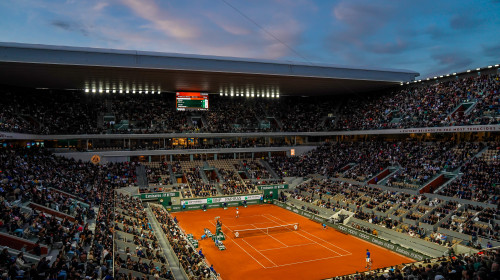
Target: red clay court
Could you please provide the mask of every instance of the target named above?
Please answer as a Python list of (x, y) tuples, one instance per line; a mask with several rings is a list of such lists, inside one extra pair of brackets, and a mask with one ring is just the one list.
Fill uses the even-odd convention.
[[(413, 260), (349, 235), (342, 233), (331, 228), (323, 229), (320, 224), (292, 212), (273, 205), (259, 205), (246, 208), (239, 207), (239, 218), (236, 218), (236, 209), (210, 209), (205, 212), (201, 210), (173, 213), (177, 218), (181, 227), (187, 233), (191, 233), (199, 240), (206, 227), (215, 235), (215, 217), (220, 216), (223, 231), (226, 236), (224, 243), (227, 249), (223, 251), (218, 250), (211, 238), (198, 242), (208, 260), (221, 275), (222, 279), (277, 279), (283, 277), (287, 279), (322, 279), (354, 273), (358, 271), (366, 271), (365, 266), (366, 249), (370, 250), (373, 261), (372, 269), (413, 262)], [(248, 234), (242, 233), (239, 238), (235, 238), (234, 230), (271, 227), (299, 222), (299, 230), (282, 230), (274, 232), (257, 234)]]

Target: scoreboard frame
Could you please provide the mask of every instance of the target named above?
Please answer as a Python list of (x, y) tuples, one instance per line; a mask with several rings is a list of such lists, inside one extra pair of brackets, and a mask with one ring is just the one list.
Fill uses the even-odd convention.
[[(198, 110), (205, 111), (209, 110), (209, 93), (193, 92), (176, 92), (176, 111), (196, 111)], [(192, 106), (197, 104), (199, 102), (199, 106)], [(182, 104), (187, 102), (187, 105)]]

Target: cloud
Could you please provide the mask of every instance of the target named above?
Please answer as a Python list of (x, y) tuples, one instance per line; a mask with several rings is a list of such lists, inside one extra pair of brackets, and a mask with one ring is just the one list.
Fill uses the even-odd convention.
[(163, 9), (158, 5), (156, 1), (150, 0), (121, 0), (122, 3), (130, 9), (133, 13), (147, 21), (151, 22), (151, 27), (163, 32), (167, 35), (180, 39), (193, 38), (200, 35), (200, 30), (188, 20), (183, 17), (177, 16), (170, 12), (169, 10)]
[[(219, 14), (201, 5), (205, 2), (200, 2), (198, 6), (189, 5), (190, 9), (190, 17), (184, 17), (169, 5), (161, 5), (152, 0), (120, 0), (122, 4), (143, 21), (145, 30), (158, 33), (159, 40), (171, 41), (176, 42), (179, 47), (168, 51), (189, 52), (213, 55), (264, 58), (276, 59), (291, 54), (290, 50), (284, 45), (251, 22), (247, 19), (225, 5), (218, 6)], [(249, 17), (288, 46), (299, 43), (302, 30), (301, 24), (295, 19), (290, 11), (277, 11), (280, 7), (275, 4), (264, 12), (259, 10), (259, 14), (252, 14), (252, 6), (241, 8)], [(220, 10), (224, 10), (228, 15), (220, 16)]]
[(385, 25), (391, 17), (391, 13), (393, 12), (393, 8), (389, 6), (378, 3), (355, 1), (343, 1), (333, 8), (333, 14), (336, 20), (342, 23), (346, 26), (347, 30), (343, 33), (343, 37), (352, 41), (359, 36), (364, 36), (372, 34)]
[(65, 31), (72, 32), (78, 32), (85, 36), (89, 36), (90, 33), (88, 29), (83, 26), (82, 25), (75, 22), (64, 20), (59, 20), (61, 19), (57, 20), (53, 20), (49, 22), (49, 24), (55, 27)]
[(445, 36), (449, 35), (449, 34), (445, 28), (435, 25), (437, 24), (432, 24), (424, 28), (424, 29), (422, 33), (425, 35), (429, 35), (431, 39), (435, 40), (440, 39), (441, 39)]
[(485, 56), (495, 58), (500, 59), (500, 42), (499, 44), (493, 45), (483, 45), (482, 48), (482, 52)]
[(246, 26), (245, 26), (238, 21), (236, 20), (234, 16), (229, 16), (221, 17), (217, 14), (212, 12), (206, 12), (206, 15), (208, 19), (209, 19), (224, 31), (233, 35), (248, 35), (252, 33), (252, 29)]
[(482, 20), (467, 14), (459, 14), (461, 15), (456, 15), (451, 18), (450, 21), (450, 27), (455, 30), (458, 30), (473, 29), (477, 27), (482, 24)]
[(99, 2), (95, 5), (94, 5), (93, 9), (96, 11), (101, 11), (105, 8), (109, 6), (109, 3), (102, 1), (104, 2)]
[(378, 43), (371, 44), (367, 46), (368, 50), (374, 53), (383, 54), (396, 54), (401, 53), (408, 49), (410, 44), (406, 41), (401, 39), (397, 39), (396, 42)]
[(475, 61), (469, 57), (469, 56), (463, 53), (439, 53), (431, 55), (431, 58), (433, 62), (432, 69), (429, 70), (428, 75), (430, 76), (434, 76), (446, 74), (453, 72), (463, 71), (468, 67)]

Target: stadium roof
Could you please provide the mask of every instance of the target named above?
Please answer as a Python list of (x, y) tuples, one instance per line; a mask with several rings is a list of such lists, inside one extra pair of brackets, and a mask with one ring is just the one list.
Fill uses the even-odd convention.
[(320, 64), (313, 64), (282, 61), (260, 60), (224, 57), (121, 50), (9, 43), (0, 43), (0, 84), (35, 88), (96, 90), (137, 91), (141, 90), (169, 92), (182, 91), (198, 91), (212, 93), (241, 93), (252, 92), (259, 93), (274, 92), (283, 95), (299, 95), (303, 96), (345, 94), (374, 91), (398, 85), (402, 82), (413, 81), (419, 73), (407, 70), (364, 68), (359, 68)]

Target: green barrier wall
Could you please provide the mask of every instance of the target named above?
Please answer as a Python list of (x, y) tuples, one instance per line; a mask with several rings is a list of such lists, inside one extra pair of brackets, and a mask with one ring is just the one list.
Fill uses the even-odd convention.
[(390, 250), (405, 256), (413, 259), (419, 261), (426, 259), (431, 257), (426, 255), (390, 242), (379, 238), (375, 236), (353, 228), (348, 226), (343, 225), (339, 225), (330, 223), (323, 218), (319, 216), (309, 212), (283, 203), (275, 200), (274, 203), (276, 205), (310, 219), (318, 222), (323, 223), (335, 229), (345, 233), (362, 239)]
[(207, 209), (223, 207), (223, 204), (226, 203), (228, 207), (242, 206), (245, 199), (247, 201), (247, 205), (251, 205), (260, 204), (262, 195), (260, 194), (245, 194), (247, 195), (227, 196), (211, 197), (205, 198), (191, 199), (181, 200), (181, 206), (172, 206), (170, 211), (195, 210), (202, 209), (204, 205), (207, 205)]
[(144, 193), (137, 195), (141, 200), (154, 200), (162, 198), (171, 197), (179, 197), (179, 192), (164, 192), (162, 193)]

